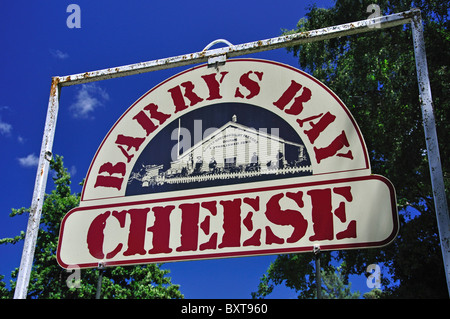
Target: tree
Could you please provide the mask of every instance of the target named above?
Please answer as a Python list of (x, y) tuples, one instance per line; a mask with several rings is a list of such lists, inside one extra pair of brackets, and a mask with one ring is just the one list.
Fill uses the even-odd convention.
[(322, 299), (358, 299), (360, 296), (360, 292), (351, 292), (351, 285), (346, 278), (343, 272), (345, 268), (345, 262), (339, 266), (328, 271), (321, 271), (322, 289)]
[(377, 288), (375, 288), (368, 292), (363, 294), (363, 298), (366, 299), (379, 299), (381, 298), (383, 294), (381, 290)]
[[(56, 156), (50, 163), (50, 167), (55, 173), (53, 179), (56, 189), (45, 197), (40, 225), (28, 291), (28, 298), (47, 298), (52, 299), (59, 298), (94, 298), (96, 294), (99, 275), (99, 270), (95, 269), (82, 270), (79, 276), (80, 282), (71, 279), (77, 279), (74, 270), (66, 271), (57, 264), (56, 257), (56, 252), (61, 220), (68, 211), (78, 205), (80, 198), (80, 194), (72, 194), (70, 186), (71, 182), (69, 174), (63, 164), (62, 156)], [(166, 277), (170, 270), (161, 269), (159, 264), (149, 264), (151, 265), (107, 268), (103, 270), (101, 297), (105, 298), (183, 298), (178, 285), (172, 285), (170, 277)], [(0, 280), (0, 297), (5, 298), (12, 298), (16, 282), (11, 280), (11, 290), (6, 289), (4, 283)], [(0, 239), (0, 244), (14, 244), (24, 239), (24, 231), (21, 234), (13, 238)], [(29, 212), (28, 208), (12, 209), (10, 216), (18, 215)], [(12, 279), (17, 278), (18, 268), (12, 272)], [(1, 280), (5, 276), (0, 276)]]
[[(279, 255), (274, 262), (271, 263), (267, 271), (260, 280), (257, 291), (251, 293), (252, 298), (266, 298), (273, 290), (275, 285), (279, 285), (283, 283), (289, 288), (292, 289), (298, 293), (298, 298), (316, 298), (316, 285), (314, 271), (314, 257), (313, 253), (305, 253), (303, 254), (291, 254)], [(325, 270), (327, 271), (331, 269), (329, 261), (330, 255), (321, 253), (321, 261), (325, 266)]]
[[(352, 113), (362, 132), (371, 158), (372, 172), (388, 177), (395, 184), (400, 223), (400, 231), (393, 243), (385, 247), (374, 249), (334, 252), (328, 260), (346, 260), (347, 274), (364, 274), (367, 264), (378, 263), (383, 265), (395, 284), (383, 281), (383, 297), (412, 298), (444, 298), (448, 296), (435, 213), (422, 121), (411, 31), (408, 25), (371, 32), (300, 45), (287, 50), (299, 58), (300, 67), (322, 81), (342, 99)], [(285, 34), (311, 30), (366, 19), (369, 15), (366, 10), (369, 4), (378, 3), (383, 15), (406, 11), (413, 7), (419, 8), (422, 12), (428, 64), (447, 198), (449, 202), (450, 163), (447, 159), (450, 155), (450, 101), (450, 69), (447, 64), (450, 59), (449, 2), (440, 0), (427, 1), (421, 0), (415, 1), (397, 0), (363, 1), (337, 0), (329, 10), (311, 6), (305, 18), (300, 19), (295, 30), (285, 30)], [(280, 256), (269, 268), (265, 278), (266, 286), (283, 282), (290, 283), (311, 273), (311, 268), (306, 257), (289, 256), (285, 257)], [(306, 284), (297, 282), (294, 287), (309, 288)], [(298, 259), (304, 259), (303, 263), (298, 263)]]
[[(258, 291), (250, 293), (253, 299), (267, 297), (273, 290), (275, 285), (281, 284), (285, 280), (285, 285), (299, 293), (298, 298), (317, 298), (317, 286), (313, 257), (309, 254), (295, 254), (291, 255), (280, 255), (270, 266), (266, 274), (263, 275), (258, 286)], [(344, 261), (340, 266), (336, 267), (328, 264), (325, 269), (321, 269), (321, 293), (323, 299), (357, 299), (361, 296), (359, 292), (351, 292), (351, 284), (348, 280), (348, 276), (345, 274), (346, 268)]]
[(6, 289), (6, 285), (3, 281), (4, 275), (0, 275), (0, 298), (1, 298), (5, 297), (9, 295), (9, 292), (7, 288)]

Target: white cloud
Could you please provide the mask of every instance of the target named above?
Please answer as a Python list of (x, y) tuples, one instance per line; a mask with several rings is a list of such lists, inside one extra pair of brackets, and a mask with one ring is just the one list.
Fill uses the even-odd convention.
[(61, 51), (57, 49), (58, 50), (52, 50), (51, 48), (50, 52), (52, 56), (58, 59), (64, 60), (62, 59), (66, 59), (70, 56), (68, 54)]
[(69, 170), (69, 175), (70, 173), (71, 177), (75, 176), (75, 175), (77, 172), (77, 170), (75, 166), (73, 165), (72, 165)]
[[(12, 125), (2, 120), (1, 116), (0, 115), (0, 135), (8, 135), (11, 133), (12, 129)], [(9, 111), (11, 107), (7, 106), (0, 106), (0, 111)]]
[(12, 129), (12, 125), (8, 123), (2, 121), (1, 117), (0, 120), (0, 135), (6, 135), (10, 134)]
[(26, 167), (32, 167), (37, 166), (39, 162), (39, 158), (34, 154), (29, 154), (28, 156), (20, 158), (18, 158), (18, 160), (21, 166)]
[(76, 97), (76, 101), (72, 104), (70, 108), (73, 112), (73, 116), (77, 118), (94, 118), (91, 115), (93, 111), (104, 103), (105, 101), (109, 100), (109, 96), (107, 92), (103, 89), (98, 86), (94, 83), (89, 84), (83, 84), (77, 93)]

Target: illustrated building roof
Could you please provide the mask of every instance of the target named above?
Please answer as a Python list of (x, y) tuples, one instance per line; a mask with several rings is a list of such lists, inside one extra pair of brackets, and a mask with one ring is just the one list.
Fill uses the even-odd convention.
[(231, 127), (240, 130), (254, 134), (269, 139), (277, 141), (277, 142), (287, 144), (298, 147), (303, 147), (303, 145), (296, 143), (288, 141), (274, 134), (270, 134), (262, 130), (257, 130), (241, 124), (237, 123), (237, 119), (235, 115), (234, 115), (231, 121), (228, 122), (206, 137), (181, 154), (176, 161), (181, 160), (192, 153), (196, 149), (206, 143), (213, 140), (227, 129)]

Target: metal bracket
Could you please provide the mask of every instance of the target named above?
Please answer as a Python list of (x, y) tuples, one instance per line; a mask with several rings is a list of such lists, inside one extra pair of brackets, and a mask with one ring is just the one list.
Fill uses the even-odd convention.
[[(224, 65), (226, 61), (227, 58), (226, 53), (214, 56), (208, 58), (208, 67), (215, 67), (217, 71), (219, 66), (220, 65)], [(228, 47), (234, 48), (234, 45), (228, 41), (224, 39), (217, 39), (208, 44), (202, 51), (202, 52), (206, 52), (207, 51), (214, 45), (220, 43), (224, 43), (228, 45)]]
[(105, 267), (105, 263), (103, 262), (98, 262), (98, 267), (96, 268), (100, 269), (104, 269)]
[(318, 255), (320, 252), (320, 245), (314, 245), (313, 249), (313, 253), (316, 255)]
[(215, 67), (218, 72), (218, 70), (219, 66), (224, 65), (226, 61), (226, 54), (223, 54), (223, 55), (212, 57), (208, 59), (208, 68)]
[(52, 159), (52, 152), (50, 151), (46, 151), (44, 155), (45, 158), (49, 163)]

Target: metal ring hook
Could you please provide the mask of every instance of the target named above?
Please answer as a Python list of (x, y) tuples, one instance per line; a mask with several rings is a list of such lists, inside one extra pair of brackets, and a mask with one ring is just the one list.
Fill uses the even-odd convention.
[(218, 39), (216, 40), (215, 40), (208, 44), (202, 51), (203, 52), (208, 50), (214, 45), (220, 43), (224, 43), (226, 44), (230, 47), (234, 47), (234, 45), (228, 41), (224, 39)]

